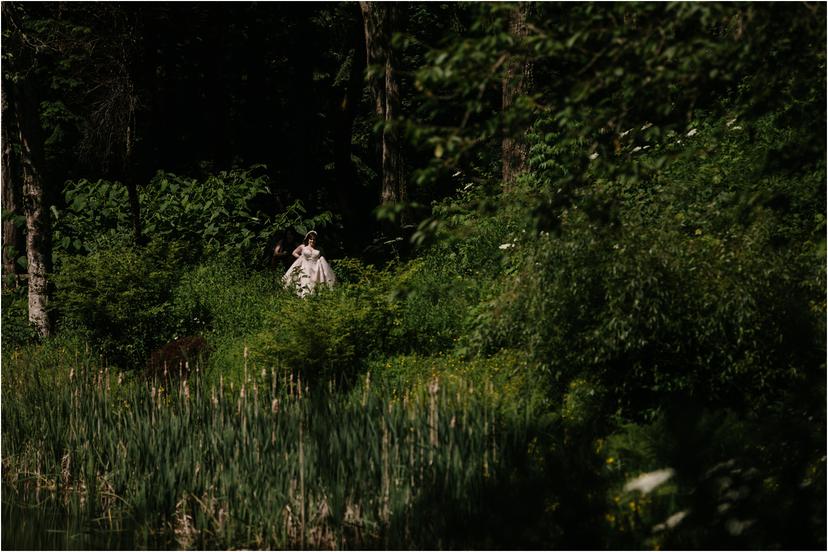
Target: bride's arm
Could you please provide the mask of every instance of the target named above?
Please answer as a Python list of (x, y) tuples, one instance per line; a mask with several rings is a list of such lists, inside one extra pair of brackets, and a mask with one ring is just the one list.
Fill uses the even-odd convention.
[(300, 245), (296, 247), (292, 254), (295, 258), (299, 258), (301, 255), (302, 250), (304, 246), (301, 243)]

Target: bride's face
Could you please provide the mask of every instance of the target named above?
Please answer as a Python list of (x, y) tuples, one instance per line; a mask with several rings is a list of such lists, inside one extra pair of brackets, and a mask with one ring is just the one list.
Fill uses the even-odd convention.
[(312, 247), (314, 247), (316, 242), (316, 238), (314, 236), (310, 236), (308, 239), (308, 245)]

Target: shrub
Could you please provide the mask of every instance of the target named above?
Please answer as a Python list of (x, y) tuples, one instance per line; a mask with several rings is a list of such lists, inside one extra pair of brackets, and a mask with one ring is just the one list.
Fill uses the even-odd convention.
[(531, 359), (519, 351), (505, 350), (490, 357), (465, 358), (459, 354), (438, 352), (432, 355), (399, 355), (372, 359), (365, 365), (371, 384), (391, 395), (399, 397), (427, 389), (434, 379), (439, 378), (441, 385), (460, 386), (475, 389), (483, 395), (491, 395), (504, 405), (525, 405), (540, 404), (544, 402), (543, 388), (534, 376), (531, 366)]
[(420, 237), (425, 240), (426, 228), (433, 226), (434, 237), (440, 240), (420, 250), (419, 257), (399, 268), (396, 274), (395, 288), (400, 308), (400, 325), (394, 329), (403, 352), (428, 355), (461, 347), (468, 348), (462, 337), (477, 324), (477, 307), (504, 271), (504, 244), (508, 235), (514, 231), (513, 215), (509, 212), (491, 213), (489, 207), (494, 200), (486, 190), (471, 187), (454, 198), (437, 205), (433, 209), (434, 217), (421, 226)]
[[(772, 122), (760, 121), (755, 130), (757, 138), (731, 131), (723, 121), (700, 126), (700, 134), (683, 147), (671, 144), (641, 158), (639, 177), (597, 174), (572, 192), (571, 204), (554, 203), (548, 181), (526, 183), (532, 191), (523, 218), (529, 237), (508, 250), (515, 270), (502, 275), (495, 294), (480, 308), (479, 324), (469, 340), (472, 349), (487, 355), (504, 347), (526, 347), (561, 393), (569, 381), (586, 374), (606, 387), (610, 397), (626, 414), (635, 415), (660, 403), (665, 393), (682, 392), (713, 403), (748, 409), (772, 406), (777, 392), (813, 380), (824, 360), (824, 339), (820, 337), (824, 286), (814, 286), (824, 271), (818, 255), (818, 230), (825, 227), (815, 208), (824, 192), (816, 183), (824, 172), (824, 160), (795, 173), (769, 171), (757, 161), (771, 152), (769, 144), (791, 139), (774, 131)], [(527, 180), (546, 178), (541, 168)], [(663, 164), (666, 154), (675, 155), (671, 163)], [(675, 147), (689, 148), (677, 155)]]
[(113, 363), (125, 368), (142, 365), (147, 354), (159, 345), (169, 340), (175, 327), (170, 300), (177, 276), (181, 246), (174, 244), (162, 244), (156, 241), (145, 248), (124, 244), (100, 249), (86, 256), (80, 255), (65, 257), (54, 279), (56, 287), (55, 304), (61, 316), (60, 323), (62, 329), (81, 331), (89, 336), (93, 345)]
[(25, 287), (20, 287), (13, 290), (3, 290), (2, 295), (2, 333), (4, 344), (4, 349), (16, 349), (35, 340), (37, 336), (35, 329), (28, 321), (28, 301)]
[(291, 296), (278, 304), (278, 310), (268, 313), (268, 328), (254, 337), (250, 346), (253, 359), (261, 366), (301, 372), (306, 380), (325, 381), (351, 381), (358, 372), (363, 360), (387, 348), (394, 310), (387, 287), (387, 279), (378, 276), (369, 282), (340, 285), (332, 289), (323, 288), (303, 299)]
[(398, 302), (398, 309), (392, 334), (400, 352), (416, 352), (427, 355), (453, 348), (463, 329), (466, 311), (473, 300), (476, 284), (465, 279), (450, 266), (454, 259), (448, 256), (439, 261), (433, 252), (424, 258), (415, 260), (400, 268), (394, 279), (395, 298)]
[(267, 318), (267, 312), (276, 308), (282, 294), (280, 274), (270, 271), (255, 271), (248, 268), (243, 259), (237, 256), (221, 256), (192, 267), (183, 274), (172, 292), (172, 306), (179, 334), (208, 333), (219, 339), (227, 337), (240, 337), (253, 334), (262, 328)]
[(567, 428), (579, 430), (589, 430), (591, 434), (601, 434), (594, 425), (600, 420), (606, 420), (605, 413), (602, 408), (606, 392), (602, 387), (582, 378), (576, 378), (571, 381), (561, 403), (561, 419)]

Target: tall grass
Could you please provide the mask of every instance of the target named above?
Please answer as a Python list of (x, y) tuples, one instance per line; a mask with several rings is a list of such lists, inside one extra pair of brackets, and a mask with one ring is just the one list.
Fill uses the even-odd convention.
[(373, 391), (369, 377), (350, 395), (307, 387), (298, 378), (273, 371), (241, 385), (206, 387), (197, 375), (166, 388), (158, 382), (119, 383), (117, 374), (79, 357), (63, 385), (48, 384), (14, 364), (4, 367), (2, 393), (3, 483), (21, 497), (57, 497), (69, 515), (100, 521), (112, 529), (138, 526), (155, 539), (164, 534), (182, 547), (317, 548), (451, 546), (453, 532), (464, 531), (491, 502), (498, 477), (509, 473), (511, 459), (525, 453), (530, 417), (527, 410), (498, 404), (490, 390), (454, 385), (450, 388), (436, 379), (425, 390), (395, 399)]

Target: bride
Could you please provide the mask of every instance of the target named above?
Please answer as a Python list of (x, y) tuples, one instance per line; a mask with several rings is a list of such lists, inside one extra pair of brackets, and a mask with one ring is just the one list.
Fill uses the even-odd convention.
[(296, 259), (287, 271), (283, 277), (283, 281), (286, 286), (293, 286), (297, 294), (302, 297), (312, 293), (317, 284), (325, 284), (332, 286), (335, 282), (335, 276), (330, 266), (316, 247), (317, 233), (312, 230), (306, 234), (302, 243), (293, 251), (293, 255)]

